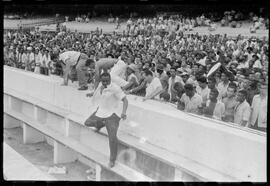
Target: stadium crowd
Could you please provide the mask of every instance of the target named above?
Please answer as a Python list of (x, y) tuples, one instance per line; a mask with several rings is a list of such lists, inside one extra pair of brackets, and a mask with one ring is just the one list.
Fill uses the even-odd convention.
[[(156, 17), (151, 19), (138, 19), (135, 23), (128, 19), (126, 30), (120, 34), (114, 33), (106, 34), (98, 29), (90, 33), (84, 33), (66, 31), (50, 32), (15, 30), (4, 31), (4, 64), (36, 73), (47, 75), (53, 74), (62, 76), (62, 70), (58, 55), (66, 51), (78, 51), (85, 54), (96, 62), (103, 58), (117, 58), (119, 62), (114, 66), (125, 72), (122, 78), (128, 83), (121, 87), (127, 94), (133, 94), (144, 97), (143, 100), (152, 99), (158, 99), (176, 104), (178, 109), (224, 121), (233, 123), (240, 126), (249, 127), (257, 130), (266, 131), (267, 125), (267, 105), (269, 49), (268, 38), (244, 37), (240, 35), (234, 38), (219, 34), (213, 35), (185, 34), (184, 31), (203, 23), (207, 20), (200, 16), (198, 20), (192, 19), (182, 19), (182, 24), (178, 24), (173, 17), (166, 19)], [(93, 82), (94, 71), (90, 68), (88, 72), (89, 83)], [(218, 63), (222, 64), (214, 72), (212, 67)], [(209, 76), (209, 71), (213, 71)]]

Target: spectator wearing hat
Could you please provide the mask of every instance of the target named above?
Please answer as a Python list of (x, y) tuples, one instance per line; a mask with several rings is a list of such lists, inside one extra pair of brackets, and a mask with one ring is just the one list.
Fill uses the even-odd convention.
[(154, 77), (154, 75), (151, 71), (147, 70), (146, 69), (145, 74), (147, 85), (145, 98), (144, 96), (143, 101), (150, 99), (154, 99), (152, 98), (158, 99), (159, 94), (163, 91), (163, 89), (160, 79), (156, 77)]
[(178, 109), (183, 110), (187, 112), (196, 113), (198, 112), (198, 107), (201, 106), (202, 102), (202, 97), (195, 92), (195, 89), (193, 85), (191, 84), (185, 84), (184, 89), (185, 89), (185, 93), (182, 96), (178, 103)]
[(202, 103), (206, 103), (207, 100), (210, 93), (210, 90), (207, 85), (207, 81), (206, 77), (202, 76), (197, 79), (198, 85), (196, 87), (196, 91), (202, 98)]
[(265, 132), (267, 127), (267, 101), (268, 97), (267, 95), (268, 87), (266, 83), (260, 83), (258, 87), (259, 87), (259, 89), (260, 93), (254, 96), (253, 99), (251, 106), (251, 115), (250, 120), (249, 127), (255, 129)]
[(243, 89), (238, 91), (236, 96), (236, 100), (238, 103), (235, 108), (234, 111), (234, 123), (239, 125), (242, 126), (247, 126), (250, 116), (250, 111), (251, 113), (250, 106), (246, 100), (247, 95), (247, 91)]
[(225, 111), (225, 107), (224, 103), (219, 100), (217, 100), (219, 93), (217, 89), (211, 89), (209, 96), (209, 98), (206, 102), (205, 106), (206, 106), (203, 110), (204, 115), (208, 117), (214, 117), (212, 118), (220, 120), (224, 117)]
[(170, 71), (170, 76), (171, 76), (168, 81), (168, 92), (170, 96), (170, 101), (174, 102), (178, 101), (176, 99), (176, 95), (177, 91), (174, 88), (174, 84), (177, 82), (183, 83), (181, 84), (184, 85), (184, 83), (181, 77), (177, 76), (176, 74), (176, 70), (175, 68), (171, 68)]
[(234, 83), (230, 83), (227, 89), (226, 95), (222, 100), (225, 106), (225, 111), (223, 120), (227, 122), (234, 122), (234, 110), (236, 106), (239, 103), (236, 100), (237, 85)]
[(127, 68), (127, 80), (128, 84), (121, 88), (124, 90), (128, 90), (134, 88), (138, 86), (138, 79), (136, 75), (135, 74), (136, 70), (137, 72), (137, 66), (134, 64), (130, 64)]

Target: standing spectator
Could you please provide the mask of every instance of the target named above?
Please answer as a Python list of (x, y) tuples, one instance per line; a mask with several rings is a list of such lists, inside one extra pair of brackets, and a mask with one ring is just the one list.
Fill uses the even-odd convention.
[(29, 56), (29, 60), (30, 62), (29, 67), (32, 72), (34, 71), (35, 67), (35, 55), (33, 51), (34, 50), (31, 46), (30, 48), (31, 48)]
[(235, 108), (234, 111), (234, 123), (239, 125), (242, 126), (247, 126), (250, 116), (250, 106), (247, 102), (246, 99), (247, 95), (247, 91), (245, 90), (239, 90), (237, 94), (236, 101), (237, 99), (238, 103)]
[(234, 122), (234, 110), (236, 106), (239, 103), (236, 100), (236, 94), (237, 88), (236, 84), (232, 83), (230, 83), (227, 89), (226, 95), (227, 96), (223, 98), (222, 101), (225, 105), (225, 112), (223, 120), (227, 122)]
[(206, 105), (206, 106), (203, 110), (204, 115), (208, 117), (214, 117), (212, 118), (220, 120), (224, 117), (225, 111), (225, 107), (224, 103), (223, 103), (219, 100), (217, 100), (219, 93), (217, 89), (212, 89), (210, 92), (209, 96), (209, 100), (207, 100)]
[(177, 101), (176, 99), (176, 95), (177, 91), (174, 88), (174, 86), (176, 82), (180, 82), (180, 83), (184, 84), (182, 80), (182, 78), (180, 78), (180, 77), (176, 75), (176, 70), (175, 68), (171, 68), (170, 71), (171, 76), (168, 81), (168, 92), (170, 95), (170, 100), (173, 102)]
[(19, 48), (17, 52), (16, 57), (18, 65), (17, 68), (22, 68), (22, 61), (23, 49), (21, 48)]
[(49, 49), (47, 47), (44, 52), (43, 59), (45, 63), (44, 69), (45, 75), (50, 75), (51, 73), (50, 69), (52, 68), (50, 67), (51, 61), (51, 57), (49, 53)]
[(183, 110), (187, 112), (196, 113), (198, 112), (198, 107), (201, 106), (202, 102), (202, 97), (196, 93), (195, 94), (195, 89), (193, 85), (191, 84), (187, 84), (184, 86), (185, 92), (182, 96), (178, 104), (178, 109)]
[(22, 67), (25, 71), (27, 68), (27, 66), (29, 62), (28, 63), (29, 60), (27, 50), (23, 50), (22, 59)]
[(35, 51), (35, 67), (34, 72), (38, 74), (42, 73), (40, 72), (40, 68), (42, 60), (42, 56), (40, 52), (39, 53), (39, 48), (36, 48)]
[(253, 99), (251, 107), (251, 114), (249, 127), (255, 129), (265, 132), (267, 127), (267, 100), (268, 98), (267, 93), (268, 88), (266, 83), (260, 83), (259, 85), (259, 89), (260, 93), (259, 94), (254, 96)]
[(45, 48), (42, 48), (40, 51), (40, 57), (41, 55), (40, 63), (41, 61), (40, 69), (40, 73), (44, 75), (46, 75), (46, 61), (45, 52)]
[(144, 98), (143, 97), (143, 101), (150, 99), (156, 98), (157, 100), (159, 95), (163, 90), (162, 85), (160, 79), (156, 77), (154, 77), (153, 73), (151, 71), (147, 70), (145, 72), (146, 80), (147, 84), (148, 83), (146, 90), (146, 94)]
[(196, 88), (196, 92), (202, 97), (202, 103), (206, 103), (207, 100), (210, 92), (210, 90), (207, 85), (207, 81), (206, 77), (200, 76), (202, 77), (200, 77), (197, 79), (198, 85)]
[(221, 75), (221, 79), (220, 84), (219, 82), (217, 88), (219, 92), (219, 99), (221, 99), (226, 96), (226, 93), (229, 83), (228, 75), (226, 73), (222, 73)]

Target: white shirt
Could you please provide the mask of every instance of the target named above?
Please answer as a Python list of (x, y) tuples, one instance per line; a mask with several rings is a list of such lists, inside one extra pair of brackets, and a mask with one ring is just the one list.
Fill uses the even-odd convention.
[(79, 58), (81, 53), (76, 51), (69, 51), (65, 52), (59, 55), (59, 59), (63, 61), (65, 64), (69, 63), (71, 65), (75, 65), (77, 63), (78, 59)]
[(210, 90), (207, 85), (206, 88), (202, 89), (200, 86), (196, 86), (196, 90), (197, 94), (199, 94), (202, 98), (202, 102), (205, 103), (206, 103), (206, 102), (208, 99), (208, 97), (210, 93)]
[(243, 103), (239, 103), (235, 108), (234, 113), (234, 123), (239, 124), (241, 124), (242, 121), (249, 121), (250, 113), (250, 106), (247, 102), (246, 99)]
[(250, 124), (253, 126), (258, 118), (258, 127), (265, 127), (266, 129), (267, 121), (267, 96), (264, 98), (262, 100), (260, 95), (255, 95), (253, 98), (252, 104), (251, 107), (252, 111), (251, 113)]
[(190, 100), (190, 97), (187, 96), (186, 93), (184, 93), (181, 98), (180, 101), (185, 103), (185, 109), (183, 109), (187, 112), (191, 112), (196, 113), (198, 108), (198, 105), (199, 107), (202, 103), (202, 97), (196, 93), (194, 95)]
[(102, 95), (101, 92), (102, 83), (100, 83), (98, 87), (95, 91), (92, 100), (92, 102), (95, 108), (97, 108), (96, 116), (103, 118), (105, 118), (109, 117), (114, 113), (120, 117), (121, 115), (121, 111), (120, 107), (121, 105), (122, 99), (126, 96), (119, 86), (113, 83), (111, 83), (108, 87), (103, 90)]
[(113, 76), (113, 75), (121, 77), (123, 79), (125, 78), (125, 74), (127, 66), (124, 61), (120, 59), (120, 60), (117, 61), (117, 62), (112, 68), (110, 72), (110, 75)]
[[(158, 89), (162, 90), (162, 85), (160, 79), (156, 77), (155, 76), (150, 84), (149, 83), (146, 89), (146, 95), (145, 95), (146, 97), (150, 95)], [(154, 98), (157, 98), (158, 100), (158, 95)]]

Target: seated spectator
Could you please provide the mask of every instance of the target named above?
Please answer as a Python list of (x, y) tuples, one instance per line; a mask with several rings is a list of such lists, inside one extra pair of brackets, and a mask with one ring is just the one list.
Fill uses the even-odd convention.
[(217, 100), (219, 93), (217, 89), (212, 89), (210, 92), (209, 96), (209, 100), (207, 100), (205, 107), (203, 110), (204, 115), (208, 117), (212, 117), (216, 119), (220, 120), (224, 117), (225, 109), (224, 103), (220, 102), (222, 101)]
[(246, 100), (247, 95), (247, 91), (245, 90), (239, 90), (236, 97), (236, 101), (238, 101), (238, 103), (235, 108), (234, 111), (234, 123), (239, 125), (242, 126), (247, 126), (250, 116), (250, 106)]
[(226, 73), (222, 73), (221, 75), (221, 79), (220, 84), (219, 82), (217, 88), (219, 92), (219, 99), (221, 99), (226, 96), (226, 92), (229, 84), (229, 79), (227, 74)]
[(156, 98), (157, 100), (159, 95), (163, 90), (162, 85), (160, 79), (156, 77), (154, 77), (153, 73), (151, 71), (147, 70), (145, 72), (146, 79), (147, 85), (145, 98), (144, 96), (143, 101), (148, 100), (146, 99), (151, 99)]
[(266, 83), (260, 83), (259, 85), (259, 89), (260, 93), (254, 96), (253, 99), (251, 107), (251, 114), (249, 127), (254, 129), (266, 132), (267, 124), (267, 103), (268, 95), (267, 97), (268, 87)]
[(236, 100), (236, 96), (237, 88), (236, 84), (232, 83), (230, 83), (227, 89), (226, 95), (227, 96), (223, 98), (222, 101), (224, 103), (225, 107), (225, 112), (224, 116), (223, 121), (230, 122), (234, 122), (234, 110), (236, 106), (239, 103)]
[(198, 112), (198, 107), (201, 106), (202, 102), (202, 97), (195, 92), (195, 89), (193, 85), (191, 84), (187, 84), (184, 86), (185, 92), (182, 96), (178, 103), (178, 108), (179, 110), (183, 110), (187, 112), (196, 113)]

